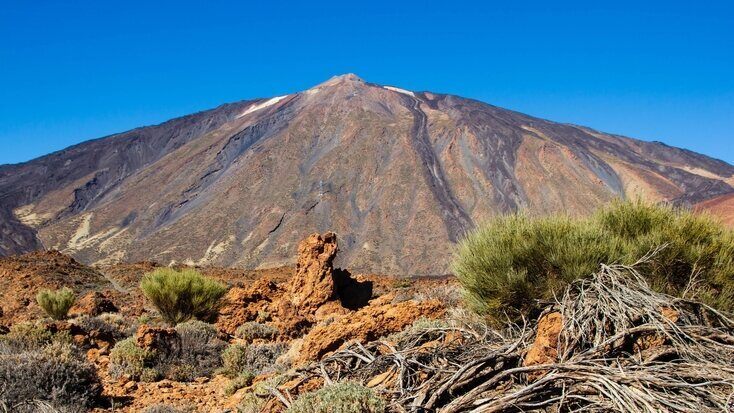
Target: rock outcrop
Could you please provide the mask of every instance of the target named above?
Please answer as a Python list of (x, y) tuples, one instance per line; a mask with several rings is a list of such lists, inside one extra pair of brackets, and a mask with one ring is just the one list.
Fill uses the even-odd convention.
[(227, 304), (222, 308), (218, 322), (219, 329), (231, 335), (235, 333), (238, 326), (250, 321), (266, 322), (278, 328), (282, 337), (289, 339), (300, 337), (303, 344), (297, 354), (288, 356), (297, 363), (317, 359), (337, 349), (349, 340), (369, 341), (401, 330), (419, 318), (437, 318), (443, 314), (444, 305), (436, 300), (419, 302), (412, 300), (397, 301), (394, 294), (387, 294), (372, 300), (373, 286), (371, 281), (352, 277), (348, 271), (333, 268), (333, 263), (338, 251), (336, 234), (329, 232), (322, 235), (313, 233), (299, 244), (299, 254), (292, 278), (282, 287), (267, 278), (261, 279), (248, 288), (234, 287), (227, 295)]
[(78, 300), (70, 310), (69, 312), (70, 316), (82, 315), (95, 316), (105, 313), (113, 313), (118, 311), (117, 307), (113, 302), (112, 293), (108, 290), (103, 291), (91, 291)]
[(412, 300), (393, 303), (394, 295), (388, 294), (372, 301), (369, 305), (357, 311), (337, 317), (330, 323), (316, 326), (304, 337), (299, 361), (317, 360), (330, 352), (336, 350), (349, 341), (354, 340), (362, 342), (372, 341), (392, 333), (401, 331), (419, 318), (438, 318), (444, 315), (444, 306), (437, 300), (419, 302)]
[[(537, 330), (535, 340), (528, 350), (523, 361), (523, 366), (531, 366), (554, 363), (558, 360), (558, 351), (559, 339), (563, 324), (563, 318), (560, 312), (554, 311), (542, 316), (537, 323)], [(543, 373), (532, 374), (533, 378), (537, 377)]]
[(220, 311), (218, 325), (220, 330), (233, 335), (237, 327), (249, 321), (271, 322), (285, 335), (292, 337), (302, 335), (307, 329), (325, 318), (342, 314), (366, 306), (372, 295), (372, 282), (353, 278), (348, 271), (334, 268), (333, 263), (338, 251), (337, 236), (332, 231), (324, 234), (312, 234), (300, 243), (297, 264), (292, 277), (282, 286), (266, 277), (257, 281), (248, 288), (236, 287), (232, 288), (225, 297), (226, 304)]
[(178, 335), (175, 329), (170, 327), (159, 327), (146, 325), (144, 324), (137, 329), (135, 336), (136, 345), (142, 349), (154, 351), (162, 349), (166, 351), (176, 347)]
[(249, 321), (256, 321), (263, 322), (272, 320), (272, 314), (276, 313), (282, 297), (284, 296), (285, 290), (273, 281), (266, 277), (255, 281), (249, 288), (237, 287), (232, 287), (224, 297), (225, 304), (220, 310), (220, 314), (217, 323), (219, 329), (227, 334), (234, 335), (237, 327)]
[(97, 270), (80, 263), (73, 258), (57, 251), (51, 250), (34, 252), (18, 256), (0, 258), (0, 306), (3, 310), (0, 314), (0, 324), (11, 324), (41, 317), (45, 314), (38, 306), (36, 302), (36, 294), (43, 289), (55, 290), (65, 287), (71, 288), (78, 298), (91, 291), (108, 290), (114, 286)]

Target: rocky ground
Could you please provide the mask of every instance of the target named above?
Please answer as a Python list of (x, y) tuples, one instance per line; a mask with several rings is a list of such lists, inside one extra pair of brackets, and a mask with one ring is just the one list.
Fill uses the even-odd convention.
[[(734, 381), (734, 320), (702, 304), (653, 292), (634, 267), (605, 266), (589, 279), (575, 281), (533, 321), (496, 328), (461, 308), (459, 284), (450, 277), (410, 279), (368, 274), (352, 274), (333, 265), (338, 250), (334, 233), (312, 234), (299, 244), (296, 266), (258, 271), (221, 268), (199, 268), (203, 273), (229, 284), (216, 324), (199, 323), (197, 346), (211, 346), (218, 367), (205, 374), (185, 376), (184, 359), (177, 358), (151, 368), (156, 375), (121, 370), (115, 353), (125, 341), (136, 351), (160, 355), (187, 342), (186, 330), (165, 325), (137, 288), (142, 276), (158, 266), (150, 262), (90, 268), (58, 252), (40, 252), (0, 260), (1, 332), (7, 337), (26, 320), (39, 320), (44, 332), (66, 334), (93, 365), (104, 387), (92, 412), (172, 412), (148, 408), (166, 405), (178, 412), (282, 412), (301, 395), (336, 382), (357, 382), (371, 389), (387, 401), (389, 412), (551, 411), (720, 412), (730, 406)], [(41, 288), (56, 288), (71, 286), (80, 296), (67, 321), (45, 320), (33, 297)], [(274, 349), (268, 357), (247, 361), (252, 374), (243, 382), (226, 371), (225, 352), (236, 347)], [(212, 337), (201, 342), (201, 334)]]
[[(249, 270), (209, 267), (197, 268), (204, 274), (222, 281), (230, 287), (216, 324), (221, 338), (231, 343), (244, 341), (236, 336), (237, 327), (252, 321), (276, 328), (279, 333), (269, 341), (285, 344), (287, 350), (281, 358), (283, 363), (293, 367), (304, 366), (354, 341), (367, 342), (401, 331), (420, 319), (441, 317), (449, 306), (458, 302), (458, 287), (451, 277), (410, 279), (370, 274), (351, 274), (346, 270), (333, 268), (337, 250), (335, 234), (315, 234), (300, 243), (297, 266), (262, 270)], [(189, 382), (162, 380), (147, 382), (109, 374), (110, 352), (116, 340), (98, 331), (85, 331), (75, 324), (74, 317), (117, 313), (126, 325), (133, 326), (137, 343), (143, 348), (161, 346), (172, 329), (164, 327), (138, 288), (142, 276), (159, 266), (154, 262), (88, 267), (57, 251), (47, 251), (0, 259), (0, 327), (6, 332), (12, 325), (45, 317), (35, 300), (35, 293), (44, 288), (56, 289), (68, 286), (78, 294), (77, 302), (70, 312), (71, 321), (45, 322), (49, 330), (68, 330), (74, 338), (75, 343), (86, 351), (88, 360), (94, 363), (104, 384), (103, 399), (96, 412), (133, 412), (158, 404), (186, 407), (203, 412), (233, 411), (251, 387), (227, 395), (223, 392), (231, 380), (220, 374), (198, 378)], [(255, 378), (253, 385), (268, 379), (271, 373)]]

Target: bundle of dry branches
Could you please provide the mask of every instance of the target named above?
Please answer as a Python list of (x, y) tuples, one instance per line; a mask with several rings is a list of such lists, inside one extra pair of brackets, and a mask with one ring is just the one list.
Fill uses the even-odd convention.
[(390, 401), (390, 410), (398, 412), (577, 412), (734, 412), (734, 323), (728, 316), (701, 304), (653, 292), (633, 266), (605, 266), (590, 278), (570, 284), (556, 304), (546, 309), (544, 313), (559, 313), (562, 320), (555, 361), (538, 365), (528, 365), (524, 360), (538, 329), (510, 326), (503, 332), (493, 331), (479, 324), (457, 320), (445, 324), (412, 328), (389, 339), (363, 345), (355, 343), (325, 358), (320, 363), (298, 372), (304, 378), (323, 377), (325, 384), (342, 380), (359, 381), (382, 392)]

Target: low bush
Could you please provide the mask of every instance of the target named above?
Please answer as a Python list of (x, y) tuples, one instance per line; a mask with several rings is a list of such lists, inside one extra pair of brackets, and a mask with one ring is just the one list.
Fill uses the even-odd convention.
[(119, 341), (134, 334), (135, 326), (128, 323), (121, 315), (113, 313), (104, 313), (97, 316), (82, 315), (70, 321), (81, 328), (85, 332), (89, 333), (94, 331), (99, 336), (113, 342)]
[(252, 393), (245, 394), (237, 407), (237, 413), (260, 413), (264, 404), (264, 400), (258, 397)]
[(114, 377), (128, 375), (135, 380), (146, 381), (155, 381), (161, 378), (166, 378), (176, 381), (190, 381), (198, 377), (209, 376), (222, 366), (221, 355), (227, 344), (218, 338), (215, 326), (196, 320), (192, 320), (187, 322), (179, 324), (176, 328), (177, 335), (175, 344), (170, 348), (163, 348), (148, 351), (137, 346), (134, 338), (128, 338), (117, 343), (110, 353), (110, 374)]
[(241, 389), (251, 385), (255, 376), (252, 372), (243, 372), (236, 377), (232, 378), (224, 390), (224, 394), (227, 396), (231, 396), (236, 392)]
[(2, 353), (14, 353), (39, 349), (51, 342), (53, 338), (53, 334), (42, 325), (38, 323), (26, 322), (16, 324), (11, 326), (7, 334), (0, 336), (0, 343), (4, 349)]
[(71, 289), (65, 287), (59, 290), (51, 291), (53, 290), (46, 289), (39, 291), (36, 298), (38, 304), (48, 316), (55, 320), (62, 320), (66, 318), (70, 309), (74, 303), (76, 298), (75, 295)]
[(198, 320), (192, 320), (176, 326), (180, 344), (178, 350), (161, 358), (159, 363), (166, 377), (180, 381), (189, 381), (201, 376), (210, 376), (213, 372), (221, 367), (221, 355), (228, 344), (217, 338), (217, 330), (215, 326)]
[(149, 377), (152, 372), (146, 370), (151, 369), (155, 359), (155, 353), (147, 351), (137, 346), (134, 338), (130, 337), (116, 343), (110, 353), (109, 373), (114, 378), (118, 378), (124, 375), (130, 376), (134, 380), (140, 380), (144, 373)]
[(531, 217), (522, 213), (494, 218), (471, 233), (460, 243), (453, 266), (454, 272), (464, 287), (466, 304), (473, 310), (500, 320), (506, 316), (513, 319), (524, 313), (538, 309), (541, 303), (549, 301), (571, 281), (592, 275), (602, 263), (633, 263), (652, 251), (662, 247), (640, 270), (656, 289), (676, 295), (688, 294), (725, 310), (734, 310), (734, 234), (711, 218), (668, 206), (618, 201), (587, 218), (573, 218), (566, 216)]
[(196, 410), (192, 407), (175, 407), (171, 405), (165, 404), (155, 404), (144, 409), (141, 413), (192, 413)]
[(278, 335), (279, 331), (277, 328), (258, 322), (246, 322), (237, 328), (235, 332), (235, 337), (248, 341), (252, 341), (258, 339), (273, 340)]
[(140, 286), (145, 296), (156, 308), (163, 319), (171, 325), (175, 325), (194, 318), (205, 321), (211, 321), (215, 318), (222, 303), (222, 298), (228, 289), (224, 285), (212, 279), (203, 276), (194, 270), (186, 269), (179, 271), (169, 268), (159, 268), (143, 277)]
[(385, 412), (386, 404), (384, 400), (377, 395), (370, 389), (358, 384), (345, 382), (325, 387), (316, 391), (307, 393), (299, 397), (286, 411), (286, 413), (380, 413)]
[(26, 351), (40, 350), (53, 343), (71, 344), (72, 338), (69, 332), (64, 330), (52, 333), (41, 323), (25, 322), (11, 326), (7, 334), (0, 336), (0, 354), (7, 354), (18, 353)]
[(9, 412), (35, 412), (39, 402), (47, 404), (54, 408), (72, 411), (86, 411), (100, 395), (102, 387), (94, 366), (70, 350), (61, 352), (55, 351), (29, 351), (16, 354), (4, 354), (0, 356), (0, 406), (5, 406)]
[(229, 378), (232, 379), (239, 375), (240, 373), (249, 371), (249, 367), (247, 363), (247, 345), (234, 344), (229, 346), (223, 351), (221, 356), (222, 360), (222, 373)]

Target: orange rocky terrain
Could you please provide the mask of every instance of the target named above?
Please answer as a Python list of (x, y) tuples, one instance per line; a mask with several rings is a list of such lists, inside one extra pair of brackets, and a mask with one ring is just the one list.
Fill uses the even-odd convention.
[[(247, 270), (209, 267), (200, 269), (202, 273), (227, 283), (230, 288), (216, 325), (222, 339), (235, 343), (243, 341), (235, 336), (238, 326), (254, 321), (277, 328), (278, 334), (274, 341), (287, 345), (288, 351), (280, 357), (290, 366), (306, 365), (352, 342), (367, 342), (403, 330), (418, 319), (442, 317), (447, 303), (433, 298), (442, 294), (455, 297), (458, 287), (453, 279), (444, 277), (413, 280), (374, 275), (351, 275), (348, 271), (334, 268), (337, 246), (335, 233), (322, 235), (314, 234), (299, 245), (296, 267), (283, 267), (271, 270)], [(162, 325), (138, 288), (141, 276), (159, 266), (151, 262), (114, 265), (90, 268), (54, 250), (0, 259), (0, 298), (3, 310), (0, 322), (4, 329), (25, 321), (42, 319), (43, 315), (35, 300), (35, 293), (43, 288), (57, 289), (66, 286), (72, 288), (80, 298), (71, 312), (73, 316), (118, 313), (136, 330), (133, 336), (140, 347), (154, 349), (172, 339), (175, 331)], [(72, 319), (67, 322), (45, 322), (49, 331), (69, 330), (78, 346), (85, 349), (88, 358), (97, 367), (104, 386), (101, 406), (95, 408), (96, 412), (136, 412), (158, 403), (192, 408), (200, 412), (223, 412), (237, 407), (244, 391), (225, 396), (223, 390), (231, 380), (221, 375), (202, 377), (190, 382), (164, 380), (145, 382), (122, 377), (114, 378), (109, 374), (110, 352), (116, 341), (99, 331), (86, 331)], [(295, 394), (319, 383), (294, 383), (291, 391)], [(255, 384), (269, 378), (267, 374), (255, 379)]]

